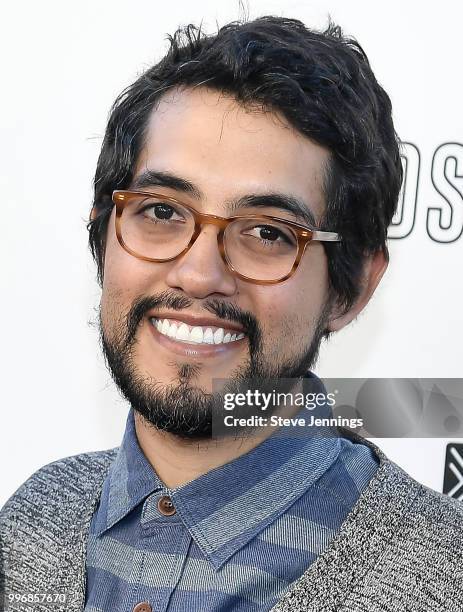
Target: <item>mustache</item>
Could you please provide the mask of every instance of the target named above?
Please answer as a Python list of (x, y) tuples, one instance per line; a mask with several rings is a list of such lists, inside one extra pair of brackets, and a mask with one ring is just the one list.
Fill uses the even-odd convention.
[[(192, 299), (186, 296), (169, 291), (165, 291), (156, 295), (148, 296), (140, 296), (134, 301), (126, 317), (127, 329), (127, 334), (126, 338), (128, 344), (133, 343), (138, 327), (147, 313), (151, 310), (159, 308), (167, 308), (176, 311), (181, 311), (189, 308), (195, 303)], [(256, 348), (260, 347), (261, 343), (262, 333), (258, 321), (250, 311), (246, 311), (241, 309), (234, 304), (219, 300), (215, 298), (202, 302), (202, 308), (220, 319), (241, 324), (248, 337), (251, 345)]]

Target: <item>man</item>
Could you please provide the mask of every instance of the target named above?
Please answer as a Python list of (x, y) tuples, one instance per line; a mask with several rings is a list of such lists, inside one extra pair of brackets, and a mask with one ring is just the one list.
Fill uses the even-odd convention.
[[(333, 25), (320, 34), (293, 20), (265, 16), (252, 22), (230, 24), (207, 38), (191, 26), (175, 34), (167, 55), (121, 94), (112, 109), (95, 176), (95, 196), (89, 225), (90, 243), (102, 288), (100, 315), (101, 342), (110, 372), (131, 407), (121, 447), (59, 460), (37, 471), (10, 499), (1, 512), (2, 580), (6, 610), (50, 609), (98, 611), (257, 610), (431, 611), (463, 609), (461, 578), (462, 510), (458, 503), (420, 486), (369, 442), (342, 429), (342, 435), (305, 434), (285, 435), (283, 426), (255, 427), (237, 423), (232, 433), (219, 428), (224, 392), (234, 397), (244, 384), (272, 380), (295, 393), (309, 385), (324, 390), (311, 371), (322, 339), (350, 323), (367, 304), (388, 265), (387, 230), (397, 204), (402, 172), (389, 98), (376, 81), (363, 50)], [(268, 415), (301, 416), (306, 410), (291, 404), (283, 409), (272, 405)]]

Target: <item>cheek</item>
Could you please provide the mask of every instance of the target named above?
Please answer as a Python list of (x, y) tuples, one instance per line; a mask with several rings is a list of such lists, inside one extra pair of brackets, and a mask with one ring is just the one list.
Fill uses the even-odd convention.
[[(280, 285), (256, 287), (256, 292), (254, 297), (255, 313), (264, 333), (264, 343), (274, 347), (289, 346), (307, 342), (312, 336), (315, 325), (326, 301), (328, 293), (328, 283), (326, 259), (321, 253), (307, 253), (294, 276)], [(311, 259), (309, 255), (320, 255)]]
[(140, 274), (140, 262), (122, 249), (115, 236), (110, 236), (108, 240), (105, 257), (103, 281), (101, 299), (101, 310), (103, 321), (112, 324), (121, 321), (129, 310), (134, 300), (143, 290), (143, 275)]
[(312, 243), (308, 248), (295, 275), (294, 280), (297, 285), (292, 293), (297, 310), (303, 311), (305, 306), (306, 311), (313, 316), (319, 314), (325, 304), (328, 297), (328, 291), (329, 285), (327, 260), (325, 252), (321, 243)]
[(280, 285), (276, 285), (270, 297), (269, 304), (269, 310), (277, 312), (281, 315), (285, 314), (288, 318), (306, 313), (306, 318), (310, 318), (311, 314), (318, 313), (325, 302), (328, 294), (328, 273), (325, 256), (309, 258), (312, 253), (307, 253), (296, 272), (290, 279)]
[(259, 319), (264, 330), (273, 337), (283, 339), (285, 343), (289, 343), (293, 342), (295, 337), (305, 336), (310, 328), (320, 309), (321, 304), (316, 296), (312, 292), (305, 291), (301, 288), (297, 288), (290, 292), (274, 295), (270, 301), (260, 306), (260, 310), (263, 314)]
[(119, 297), (124, 295), (128, 296), (140, 294), (148, 283), (153, 274), (153, 264), (138, 259), (125, 251), (119, 243), (116, 236), (114, 228), (114, 219), (111, 217), (108, 228), (107, 239), (107, 245), (105, 255), (103, 285), (103, 295), (106, 300), (109, 300), (111, 296)]

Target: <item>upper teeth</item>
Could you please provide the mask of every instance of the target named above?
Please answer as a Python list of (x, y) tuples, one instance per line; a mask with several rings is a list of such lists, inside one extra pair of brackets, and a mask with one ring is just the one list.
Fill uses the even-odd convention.
[(180, 341), (192, 343), (218, 344), (230, 342), (244, 338), (245, 333), (231, 333), (223, 328), (202, 327), (198, 326), (192, 327), (180, 321), (164, 319), (157, 319), (153, 317), (151, 321), (160, 333)]

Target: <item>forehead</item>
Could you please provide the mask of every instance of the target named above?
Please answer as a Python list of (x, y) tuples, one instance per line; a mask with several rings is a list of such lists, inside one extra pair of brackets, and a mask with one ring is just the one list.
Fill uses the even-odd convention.
[(217, 91), (202, 87), (193, 89), (176, 89), (164, 95), (150, 116), (145, 134), (145, 141), (135, 168), (134, 177), (148, 170), (169, 172), (186, 179), (199, 187), (210, 212), (228, 198), (262, 193), (277, 192), (292, 195), (310, 203), (310, 207), (315, 214), (321, 214), (324, 209), (323, 185), (325, 170), (329, 160), (329, 151), (299, 133), (279, 114), (254, 107), (245, 107), (229, 96)]

